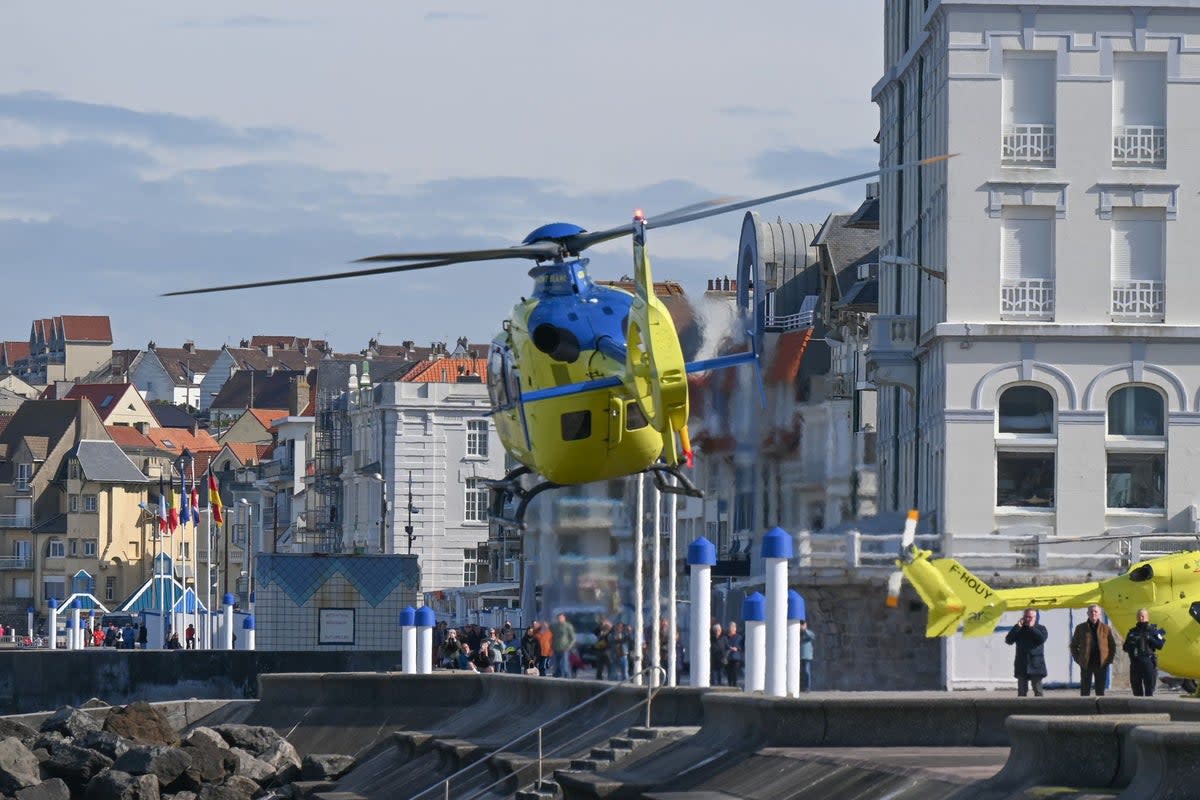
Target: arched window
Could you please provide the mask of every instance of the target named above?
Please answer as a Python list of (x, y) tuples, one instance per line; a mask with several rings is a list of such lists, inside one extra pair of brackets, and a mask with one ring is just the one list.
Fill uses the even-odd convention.
[(996, 447), (996, 506), (1049, 510), (1055, 507), (1056, 468), (1055, 405), (1053, 395), (1044, 387), (1033, 385), (1019, 385), (1004, 389), (998, 400)]
[(1166, 408), (1164, 395), (1155, 388), (1145, 386), (1126, 386), (1116, 390), (1109, 396), (1107, 428), (1106, 506), (1111, 509), (1159, 510), (1165, 508), (1166, 426)]

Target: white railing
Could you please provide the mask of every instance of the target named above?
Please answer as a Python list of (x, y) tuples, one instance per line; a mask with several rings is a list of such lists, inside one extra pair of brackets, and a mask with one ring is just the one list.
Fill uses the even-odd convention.
[(1138, 166), (1161, 167), (1165, 166), (1166, 128), (1159, 126), (1138, 125), (1114, 126), (1113, 133), (1113, 166)]
[(1001, 288), (1001, 317), (1006, 318), (1014, 318), (1044, 320), (1052, 320), (1054, 316), (1055, 294), (1054, 280), (1049, 278), (1003, 281)]
[(0, 514), (0, 529), (7, 528), (28, 528), (32, 527), (32, 516), (29, 514)]
[(7, 570), (31, 570), (33, 567), (33, 561), (32, 557), (9, 556), (0, 556), (0, 571)]
[(806, 311), (780, 317), (769, 317), (765, 323), (765, 328), (775, 331), (788, 331), (808, 327), (812, 327), (814, 315), (812, 311)]
[(1114, 319), (1151, 321), (1162, 321), (1164, 314), (1165, 289), (1164, 282), (1153, 280), (1133, 280), (1131, 281), (1114, 281), (1112, 285), (1112, 315)]
[(1055, 149), (1056, 145), (1055, 126), (1043, 124), (1015, 124), (1005, 128), (1002, 137), (1002, 163), (1013, 165), (1053, 165), (1055, 161)]

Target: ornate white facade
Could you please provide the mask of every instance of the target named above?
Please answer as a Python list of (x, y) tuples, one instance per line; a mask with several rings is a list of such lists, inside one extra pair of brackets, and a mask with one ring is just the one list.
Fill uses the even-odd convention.
[(1102, 2), (1060, 4), (932, 1), (887, 3), (885, 74), (872, 93), (881, 110), (880, 161), (885, 166), (943, 153), (959, 154), (948, 163), (883, 178), (881, 196), (880, 314), (871, 321), (869, 370), (878, 387), (880, 508), (918, 508), (947, 539), (1025, 532), (1072, 536), (1131, 530), (1194, 532), (1200, 500), (1200, 307), (1192, 301), (1200, 287), (1191, 259), (1200, 248), (1200, 226), (1188, 224), (1187, 196), (1195, 197), (1200, 151), (1190, 139), (1200, 117), (1200, 9), (1190, 2)]

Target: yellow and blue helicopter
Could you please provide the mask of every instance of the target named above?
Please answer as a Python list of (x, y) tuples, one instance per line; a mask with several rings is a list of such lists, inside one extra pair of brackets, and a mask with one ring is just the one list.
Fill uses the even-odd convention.
[[(1147, 609), (1151, 620), (1166, 633), (1165, 645), (1158, 655), (1159, 667), (1180, 678), (1200, 679), (1200, 551), (1182, 552), (1138, 562), (1121, 575), (1093, 582), (996, 589), (952, 558), (933, 558), (932, 552), (915, 546), (916, 511), (911, 512), (902, 538), (900, 558), (888, 584), (888, 606), (896, 607), (902, 579), (907, 579), (928, 609), (927, 638), (953, 636), (960, 628), (965, 638), (990, 635), (1005, 611), (1026, 609), (1084, 608), (1094, 604), (1102, 607), (1113, 623), (1115, 631), (1122, 634), (1134, 626), (1138, 609)], [(1113, 537), (1082, 537), (1074, 541)]]
[[(751, 288), (758, 284), (757, 265), (749, 259), (739, 259), (737, 305), (750, 340), (747, 351), (686, 364), (673, 320), (656, 293), (646, 246), (646, 230), (683, 224), (890, 173), (937, 163), (949, 156), (937, 156), (748, 200), (716, 200), (695, 204), (649, 219), (637, 211), (631, 223), (593, 232), (563, 221), (537, 227), (519, 245), (486, 249), (384, 254), (361, 259), (354, 263), (385, 263), (389, 266), (166, 293), (171, 296), (294, 284), (426, 269), (462, 263), (512, 259), (532, 260), (533, 292), (514, 306), (513, 312), (491, 344), (487, 380), (497, 432), (507, 452), (521, 465), (492, 483), (492, 514), (520, 527), (531, 499), (547, 489), (652, 472), (660, 489), (697, 496), (701, 494), (679, 467), (692, 454), (686, 427), (689, 413), (687, 373), (757, 363), (764, 329), (763, 300), (752, 298)], [(633, 242), (634, 292), (593, 282), (581, 253), (591, 246), (626, 236)], [(517, 500), (514, 514), (505, 512), (510, 500)], [(528, 475), (537, 483), (526, 488), (522, 480)]]

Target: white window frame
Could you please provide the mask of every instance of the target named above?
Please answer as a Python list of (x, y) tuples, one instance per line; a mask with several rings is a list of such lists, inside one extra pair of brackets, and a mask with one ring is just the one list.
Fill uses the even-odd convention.
[[(1057, 415), (1058, 411), (1056, 394), (1051, 388), (1039, 383), (1025, 382), (1003, 386), (996, 396), (994, 438), (995, 442), (994, 463), (993, 497), (997, 513), (1045, 514), (1054, 513), (1057, 505), (1058, 493)], [(1039, 456), (1050, 455), (1054, 461), (1054, 472), (1052, 484), (1054, 499), (1043, 505), (1002, 505), (999, 498), (1000, 462), (1003, 456)], [(999, 432), (1001, 399), (1009, 390), (1032, 387), (1048, 392), (1053, 404), (1053, 417), (1049, 433)]]
[(60, 539), (52, 539), (48, 542), (47, 551), (47, 558), (51, 558), (58, 559), (66, 557), (66, 544), (64, 540)]
[(69, 496), (69, 513), (77, 513), (79, 510), (79, 495), (73, 494)]
[(467, 419), (466, 424), (466, 455), (471, 458), (487, 459), (489, 455), (489, 441), (490, 425), (487, 419)]
[(33, 470), (33, 464), (26, 462), (16, 464), (16, 471), (14, 475), (14, 486), (17, 491), (26, 491), (30, 489), (29, 484), (32, 478)]
[(469, 548), (463, 550), (463, 586), (473, 586), (478, 584), (478, 550), (474, 548)]
[(488, 488), (482, 484), (482, 479), (471, 477), (464, 480), (464, 522), (486, 523), (488, 519), (488, 501), (489, 495)]
[[(1135, 383), (1118, 386), (1109, 393), (1106, 403), (1105, 431), (1106, 437), (1105, 489), (1104, 489), (1106, 513), (1112, 514), (1137, 513), (1147, 513), (1158, 514), (1165, 513), (1168, 486), (1167, 477), (1169, 462), (1167, 455), (1167, 434), (1169, 430), (1169, 409), (1168, 398), (1162, 390), (1152, 385)], [(1108, 502), (1111, 496), (1110, 485), (1114, 477), (1110, 472), (1110, 457), (1115, 456), (1147, 456), (1160, 458), (1162, 462), (1162, 484), (1161, 488), (1162, 502), (1161, 506), (1130, 506), (1126, 505), (1110, 506)], [(1159, 396), (1161, 404), (1160, 423), (1163, 434), (1109, 434), (1111, 406), (1114, 397), (1121, 392), (1137, 389), (1149, 389)]]
[(96, 513), (98, 509), (98, 499), (96, 494), (85, 494), (83, 497), (83, 509), (85, 513)]
[(97, 543), (93, 540), (83, 540), (83, 557), (95, 557), (97, 553)]

